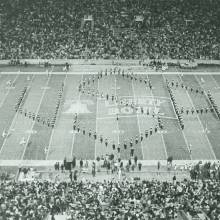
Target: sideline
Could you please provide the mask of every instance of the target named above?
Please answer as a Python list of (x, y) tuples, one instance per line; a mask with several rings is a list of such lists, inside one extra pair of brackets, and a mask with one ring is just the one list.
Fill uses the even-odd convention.
[[(95, 71), (84, 71), (82, 68), (82, 71), (76, 71), (64, 72), (66, 71), (60, 72), (54, 72), (49, 74), (60, 75), (93, 75), (98, 74), (98, 70), (99, 72), (101, 68), (97, 66), (97, 70)], [(154, 71), (145, 71), (147, 70), (139, 71), (134, 70), (130, 69), (133, 71), (135, 71), (135, 75), (174, 75), (179, 74), (175, 71), (170, 72)], [(203, 72), (192, 71), (188, 72), (181, 72), (181, 74), (186, 75), (220, 75), (220, 71), (218, 72)], [(19, 72), (19, 74), (25, 75), (25, 74), (29, 75), (30, 73), (33, 74), (44, 75), (49, 73), (43, 72)], [(18, 72), (14, 71), (16, 72), (0, 72), (0, 74), (15, 74)], [(127, 67), (122, 67), (122, 69), (127, 69)], [(118, 75), (116, 74), (111, 74), (114, 75)]]
[[(63, 160), (0, 160), (0, 166), (5, 166), (9, 167), (12, 166), (24, 166), (37, 167), (54, 166), (54, 165), (56, 162), (63, 163)], [(211, 164), (220, 162), (220, 160), (173, 160), (173, 165), (182, 166), (183, 166), (187, 164), (191, 165), (196, 164), (199, 162), (203, 163), (210, 162)], [(157, 166), (157, 162), (159, 161), (162, 167), (167, 165), (167, 160), (137, 160), (142, 163), (142, 166)], [(89, 164), (90, 163), (94, 162), (94, 160), (88, 160)], [(124, 163), (125, 165), (128, 160), (122, 160)], [(79, 161), (81, 160), (76, 160), (77, 164), (79, 164)]]

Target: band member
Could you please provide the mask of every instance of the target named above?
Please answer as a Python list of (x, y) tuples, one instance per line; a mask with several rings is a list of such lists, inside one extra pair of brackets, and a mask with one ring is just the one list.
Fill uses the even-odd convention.
[(7, 132), (4, 130), (3, 129), (2, 136), (3, 138), (7, 137)]
[(120, 153), (120, 144), (119, 142), (117, 149), (118, 153)]
[(105, 145), (107, 148), (108, 143), (108, 139), (106, 137), (105, 141)]
[(101, 134), (100, 137), (100, 142), (103, 143), (103, 138)]
[(21, 142), (20, 140), (19, 144), (22, 145), (26, 144), (26, 141), (24, 137), (22, 137)]
[(116, 146), (114, 142), (113, 142), (112, 147), (114, 151), (116, 147)]
[(141, 143), (143, 140), (143, 134), (141, 132), (140, 137)]
[(127, 147), (127, 143), (125, 139), (124, 144), (124, 148), (126, 151)]
[(97, 133), (95, 131), (93, 136), (96, 141), (97, 138)]
[(145, 136), (147, 139), (148, 135), (148, 130), (145, 130)]
[(83, 127), (82, 130), (83, 135), (85, 135), (86, 131), (85, 132), (85, 127)]

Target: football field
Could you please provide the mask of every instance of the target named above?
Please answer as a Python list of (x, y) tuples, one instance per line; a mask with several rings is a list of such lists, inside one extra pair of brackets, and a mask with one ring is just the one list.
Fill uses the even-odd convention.
[[(134, 144), (134, 153), (140, 160), (166, 160), (168, 156), (173, 156), (174, 160), (209, 160), (220, 159), (220, 121), (215, 111), (201, 114), (182, 113), (185, 126), (184, 130), (181, 129), (167, 88), (166, 81), (178, 83), (179, 87), (173, 86), (172, 90), (178, 106), (187, 109), (193, 109), (210, 108), (210, 103), (207, 97), (207, 92), (210, 91), (217, 105), (220, 106), (220, 76), (216, 73), (208, 74), (184, 74), (177, 72), (170, 74), (134, 73), (136, 80), (116, 74), (109, 74), (98, 79), (95, 71), (92, 76), (89, 72), (70, 72), (66, 73), (50, 68), (51, 73), (47, 74), (40, 69), (29, 71), (22, 70), (18, 72), (10, 69), (10, 73), (3, 70), (0, 77), (0, 160), (61, 160), (73, 157), (92, 160), (100, 156), (113, 153), (118, 156), (117, 147), (120, 142), (120, 157), (128, 160), (130, 153), (130, 145), (124, 150), (123, 143), (128, 142), (143, 133), (143, 141)], [(51, 119), (55, 112), (59, 91), (63, 84), (63, 92), (54, 128), (48, 126), (30, 118), (19, 112), (15, 112), (15, 106), (22, 90), (27, 86), (27, 92), (23, 99), (22, 109), (46, 119)], [(99, 94), (109, 94), (109, 100), (99, 95), (95, 95), (79, 92), (78, 88), (80, 83), (94, 76), (95, 80), (87, 88)], [(157, 118), (158, 114), (164, 125), (164, 129), (145, 137), (145, 131), (158, 125)], [(80, 133), (73, 130), (74, 113), (78, 114), (77, 124), (80, 128)], [(196, 93), (181, 87), (182, 83), (190, 88), (204, 90), (204, 94)], [(144, 83), (144, 79), (152, 83), (152, 90)], [(100, 139), (100, 135), (108, 141), (107, 147)], [(135, 103), (135, 108), (124, 104), (125, 103)], [(121, 101), (110, 100), (113, 95)], [(5, 131), (9, 134), (5, 137), (1, 134)], [(12, 86), (7, 85), (8, 80), (12, 82)], [(93, 136), (95, 131), (97, 135), (97, 140)], [(20, 143), (22, 139), (26, 140), (24, 144)], [(116, 150), (111, 146), (115, 142)], [(86, 134), (83, 134), (82, 129), (86, 129)], [(89, 134), (90, 130), (92, 134), (90, 138)]]

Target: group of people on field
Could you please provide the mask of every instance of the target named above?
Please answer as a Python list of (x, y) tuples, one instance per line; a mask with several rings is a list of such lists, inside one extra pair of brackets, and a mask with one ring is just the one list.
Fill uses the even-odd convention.
[[(99, 96), (104, 99), (108, 102), (114, 102), (121, 105), (129, 106), (137, 111), (140, 108), (142, 114), (145, 114), (144, 110), (142, 106), (135, 106), (134, 100), (131, 104), (129, 101), (125, 102), (121, 100), (118, 95), (114, 93), (113, 95), (107, 94), (105, 95), (97, 89), (91, 88), (90, 86), (94, 87), (96, 82), (104, 77), (109, 76), (116, 74), (126, 79), (137, 81), (141, 83), (145, 83), (148, 88), (152, 89), (152, 84), (150, 80), (145, 78), (139, 77), (131, 73), (125, 72), (122, 68), (114, 67), (116, 68), (106, 69), (104, 71), (100, 71), (97, 76), (93, 76), (85, 78), (80, 82), (78, 87), (78, 91), (83, 94), (87, 93), (87, 94), (95, 97)], [(73, 130), (83, 135), (87, 135), (95, 140), (99, 140), (101, 144), (105, 145), (105, 147), (111, 146), (113, 151), (117, 151), (120, 155), (122, 146), (126, 151), (130, 146), (130, 156), (132, 157), (134, 156), (135, 146), (143, 141), (144, 139), (149, 137), (160, 130), (164, 128), (163, 123), (160, 117), (153, 112), (152, 117), (157, 117), (157, 122), (158, 124), (153, 127), (142, 132), (134, 137), (131, 137), (124, 140), (123, 144), (114, 141), (109, 141), (107, 137), (103, 137), (103, 135), (99, 134), (98, 135), (96, 131), (92, 131), (92, 129), (86, 128), (84, 126), (80, 127), (80, 121), (76, 112), (75, 114), (73, 124)], [(116, 121), (120, 120), (119, 114), (116, 114)], [(148, 115), (150, 114), (149, 110), (145, 113)]]

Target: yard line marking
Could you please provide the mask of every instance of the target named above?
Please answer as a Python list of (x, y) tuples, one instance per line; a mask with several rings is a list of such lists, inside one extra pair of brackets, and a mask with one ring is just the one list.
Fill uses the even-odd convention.
[[(47, 90), (43, 90), (43, 92), (39, 103), (36, 112), (35, 110), (35, 114), (36, 116), (39, 112), (43, 99)], [(23, 160), (28, 144), (31, 136), (31, 134), (29, 134), (27, 139), (26, 142), (23, 153), (22, 154), (21, 160)], [(35, 124), (35, 121), (33, 121), (31, 127), (30, 131), (31, 129), (32, 131)], [(51, 77), (49, 76), (47, 80), (46, 84), (47, 86)]]
[[(138, 129), (140, 135), (141, 132), (140, 129), (141, 131), (140, 127), (140, 123), (138, 114), (135, 114), (135, 115), (137, 119)], [(133, 97), (136, 98), (136, 97), (134, 89), (133, 81), (132, 79), (131, 85), (132, 87)], [(142, 141), (140, 142), (141, 144), (141, 148), (142, 156), (144, 159), (144, 154)]]
[[(50, 138), (48, 147), (46, 156), (45, 160), (48, 160), (49, 153), (51, 148), (52, 139), (55, 131), (55, 126), (52, 130)], [(63, 79), (64, 87), (66, 82), (67, 77), (67, 73), (64, 80)]]
[[(15, 114), (10, 126), (8, 130), (9, 131), (13, 131), (14, 125), (15, 127), (17, 117), (19, 113), (19, 112), (18, 110)], [(0, 156), (6, 143), (8, 139), (7, 136), (4, 140), (0, 150)], [(32, 83), (32, 82), (34, 78), (33, 76), (30, 83)]]
[[(97, 115), (99, 111), (98, 110), (98, 100), (96, 97), (96, 135), (97, 133), (97, 126), (98, 128), (97, 123)], [(96, 160), (97, 148), (97, 141), (95, 140), (94, 156), (94, 160)], [(99, 78), (97, 81), (97, 91), (99, 91)]]
[[(168, 156), (165, 143), (164, 138), (162, 133), (160, 133), (162, 139), (164, 150), (164, 152), (167, 159), (168, 157)], [(151, 96), (154, 97), (152, 90), (150, 89)], [(149, 74), (147, 74), (147, 78), (149, 82)], [(154, 108), (156, 108), (156, 106), (154, 102), (153, 101), (154, 105)], [(144, 88), (147, 90), (147, 87)]]
[[(209, 99), (206, 91), (205, 90), (205, 89), (201, 83), (200, 82), (198, 78), (196, 77), (198, 76), (194, 76), (196, 80), (200, 86), (202, 89), (203, 87), (204, 93), (204, 94), (206, 98), (210, 105), (211, 107), (212, 105), (212, 104)], [(214, 108), (214, 112), (217, 118), (218, 118), (217, 112), (216, 112)]]
[[(73, 154), (73, 151), (75, 139), (76, 132), (73, 132), (72, 141), (71, 146), (72, 144), (71, 150), (71, 154), (70, 154), (72, 158)], [(79, 93), (77, 98), (77, 102), (80, 102), (81, 96), (81, 92), (78, 91), (78, 93)], [(83, 73), (81, 76), (81, 81), (83, 81)], [(78, 111), (77, 114), (78, 116)], [(73, 127), (72, 128), (73, 130)]]
[[(107, 116), (105, 117), (97, 117), (98, 120), (113, 119), (115, 119), (115, 117), (111, 116)], [(134, 114), (130, 114), (132, 115), (119, 115), (119, 118), (125, 118), (136, 117), (136, 115)], [(174, 120), (178, 120), (178, 118), (166, 116), (162, 116), (160, 115), (159, 114), (160, 118), (164, 118)], [(138, 114), (140, 115), (147, 118), (153, 118), (153, 116), (149, 115), (149, 116), (145, 114)]]
[[(189, 145), (188, 141), (185, 135), (185, 133), (182, 129), (181, 127), (180, 129), (181, 131), (185, 142), (186, 146), (187, 147), (190, 158), (192, 161), (192, 156), (190, 152)], [(171, 100), (171, 104), (173, 108), (173, 112), (174, 110), (175, 115), (177, 115), (172, 101)], [(165, 83), (166, 83), (166, 79), (165, 79), (164, 75), (162, 75), (164, 82)], [(180, 128), (179, 121), (178, 123), (178, 124)], [(177, 75), (178, 70), (176, 73)]]
[[(170, 100), (170, 98), (169, 97), (157, 96), (136, 96), (136, 98), (149, 98), (156, 99), (154, 98), (161, 99), (165, 99)], [(126, 95), (128, 96), (120, 96), (120, 98), (125, 98), (123, 97), (128, 98), (126, 97), (130, 98), (128, 97), (133, 98), (135, 97), (132, 96)]]
[(219, 90), (220, 86), (216, 80), (213, 76), (212, 74), (211, 77), (216, 86), (217, 90), (218, 88)]
[[(115, 74), (114, 77), (114, 82), (115, 86), (114, 84), (115, 88), (115, 97), (117, 97), (117, 80)], [(119, 134), (120, 132), (118, 132), (118, 138), (117, 136), (118, 140), (118, 145), (120, 143), (120, 139)], [(119, 131), (119, 124), (118, 120), (116, 120), (117, 122), (117, 130)], [(118, 106), (118, 103), (116, 103), (116, 106)], [(120, 155), (120, 154), (119, 153), (119, 155)]]
[[(209, 145), (210, 149), (214, 159), (216, 159), (216, 156), (213, 149), (211, 144), (206, 134), (205, 135), (205, 136)], [(194, 104), (187, 90), (186, 89), (186, 93), (193, 108), (196, 109)], [(204, 127), (197, 113), (196, 116), (199, 122), (202, 129), (204, 130)], [(182, 78), (178, 73), (179, 79), (180, 77), (181, 82), (183, 82)], [(201, 84), (200, 86), (202, 87)], [(196, 79), (196, 76), (195, 77)]]
[[(178, 118), (177, 113), (176, 112), (172, 101), (170, 97), (170, 102), (173, 109), (174, 114), (176, 117), (177, 120)], [(165, 75), (162, 75), (164, 82), (166, 85), (166, 80), (164, 76)], [(179, 123), (178, 122), (178, 124), (179, 124)]]
[[(11, 90), (9, 88), (7, 92), (5, 95), (0, 104), (0, 109), (2, 107), (8, 95)], [(15, 77), (14, 81), (13, 79), (13, 85), (15, 83), (19, 75), (18, 73)]]

